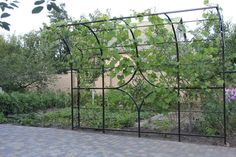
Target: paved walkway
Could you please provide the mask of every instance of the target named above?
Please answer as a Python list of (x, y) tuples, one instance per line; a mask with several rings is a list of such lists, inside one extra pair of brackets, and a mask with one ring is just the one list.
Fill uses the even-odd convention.
[(141, 138), (122, 136), (81, 132), (48, 128), (25, 127), (21, 126), (5, 125), (0, 125), (0, 157), (236, 157), (236, 148), (221, 147), (217, 146), (202, 145), (156, 140)]

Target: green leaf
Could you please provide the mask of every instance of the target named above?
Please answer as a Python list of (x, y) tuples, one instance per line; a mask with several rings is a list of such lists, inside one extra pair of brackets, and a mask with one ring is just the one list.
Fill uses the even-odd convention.
[(10, 3), (11, 6), (18, 8), (18, 6), (14, 3)]
[(142, 22), (144, 18), (143, 15), (138, 15), (137, 18), (140, 23)]
[(4, 2), (0, 2), (0, 7), (3, 13), (4, 10), (5, 12), (5, 8), (9, 7), (8, 6), (8, 4)]
[(135, 29), (134, 32), (135, 37), (137, 37), (141, 36), (141, 32), (142, 34), (141, 30)]
[(5, 7), (0, 6), (2, 7), (0, 7), (2, 11), (3, 13), (5, 11)]
[(43, 9), (43, 7), (41, 6), (37, 6), (39, 7), (35, 7), (32, 11), (33, 15), (34, 14), (40, 13)]
[(50, 11), (51, 11), (52, 7), (49, 3), (47, 6), (47, 10)]
[(209, 4), (209, 0), (204, 0), (204, 5), (205, 5)]
[(1, 18), (5, 18), (10, 16), (10, 14), (8, 13), (3, 13), (1, 16)]
[(119, 80), (123, 80), (124, 79), (124, 75), (117, 75), (117, 77)]
[(40, 5), (44, 3), (46, 1), (44, 0), (41, 0), (37, 1), (33, 4), (36, 5)]
[(1, 22), (1, 27), (5, 29), (6, 30), (10, 31), (10, 26), (9, 28), (10, 24), (6, 22)]
[(10, 6), (6, 6), (5, 8), (11, 9), (15, 9), (14, 8)]
[(60, 12), (61, 12), (61, 10), (55, 3), (51, 2), (51, 4), (50, 2), (51, 6), (55, 11)]

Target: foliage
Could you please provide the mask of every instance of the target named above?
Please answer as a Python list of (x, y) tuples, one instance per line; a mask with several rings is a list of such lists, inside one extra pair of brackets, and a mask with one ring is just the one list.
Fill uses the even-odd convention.
[[(118, 110), (120, 109), (115, 110), (111, 110), (107, 109), (105, 112), (105, 127), (108, 128), (115, 128), (119, 129), (127, 127), (133, 127), (136, 119), (136, 112), (129, 111), (123, 110)], [(81, 109), (81, 126), (87, 127), (98, 128), (102, 128), (102, 109), (100, 108), (94, 108), (94, 107), (90, 105), (91, 108), (87, 109)]]
[(173, 126), (176, 126), (176, 121), (171, 120), (159, 121), (158, 120), (153, 123), (160, 128), (157, 128), (163, 132), (170, 132), (173, 128)]
[[(33, 8), (32, 13), (35, 14), (40, 13), (44, 8), (43, 4), (45, 3), (45, 0), (36, 0), (34, 4), (35, 6), (35, 8)], [(54, 10), (58, 12), (59, 12), (61, 11), (59, 7), (57, 6), (55, 2), (57, 0), (47, 0), (46, 6), (48, 11), (50, 11)]]
[(41, 114), (40, 117), (40, 124), (43, 126), (50, 127), (50, 126), (63, 128), (67, 128), (71, 127), (71, 108), (64, 108), (62, 109), (56, 110), (52, 112), (48, 112), (44, 114)]
[(42, 29), (40, 33), (39, 32), (40, 45), (45, 48), (46, 52), (45, 54), (49, 57), (52, 62), (53, 70), (54, 68), (56, 73), (65, 73), (68, 71), (69, 63), (70, 50), (69, 45), (69, 36), (66, 34), (62, 35), (59, 33), (54, 34), (50, 34), (49, 35), (48, 30), (53, 29), (55, 29), (56, 25), (62, 24), (69, 23), (71, 22), (71, 18), (68, 14), (64, 7), (65, 7), (65, 4), (59, 4), (61, 5), (57, 7), (59, 7), (61, 11), (59, 12), (55, 11), (55, 10), (50, 12), (48, 16), (50, 18), (50, 22), (51, 28), (45, 25)]
[(236, 89), (234, 88), (227, 88), (226, 91), (226, 98), (227, 104), (226, 102), (227, 112), (227, 118), (228, 116), (227, 120), (229, 132), (230, 134), (234, 132), (235, 132), (236, 128), (236, 120), (235, 122), (236, 114)]
[(40, 44), (39, 35), (35, 32), (33, 32), (21, 37), (12, 36), (8, 39), (4, 39), (1, 35), (0, 40), (1, 49), (0, 47), (0, 65), (1, 63), (0, 71), (1, 75), (0, 76), (0, 85), (5, 91), (12, 90), (23, 90), (28, 87), (32, 86), (40, 88), (40, 87), (45, 86), (45, 82), (49, 82), (51, 79), (51, 74), (54, 73), (53, 60), (47, 54), (48, 49), (44, 45)]
[(11, 15), (7, 12), (11, 9), (19, 8), (18, 7), (18, 3), (20, 2), (16, 0), (12, 1), (4, 0), (1, 3), (0, 1), (1, 14), (0, 27), (4, 29), (9, 31), (10, 29), (10, 24), (7, 22), (3, 21), (5, 17), (6, 18), (10, 16)]
[(52, 108), (60, 108), (64, 107), (69, 106), (70, 102), (70, 98), (67, 94), (63, 93), (59, 93), (49, 92), (43, 91), (45, 92), (28, 92), (22, 93), (18, 92), (6, 93), (1, 93), (0, 96), (0, 104), (1, 104), (0, 108), (0, 112), (4, 113), (4, 115), (14, 114), (18, 114), (35, 112), (41, 110), (46, 110)]
[[(9, 10), (13, 10), (19, 7), (18, 4), (19, 6), (20, 1), (16, 0), (4, 0), (0, 1), (1, 14), (0, 21), (0, 27), (8, 31), (10, 31), (10, 23), (4, 21), (4, 19), (10, 16)], [(57, 0), (46, 0), (48, 1), (42, 0), (35, 0), (34, 4), (35, 6), (32, 10), (32, 14), (36, 14), (41, 12), (44, 8), (45, 7), (44, 4), (45, 4), (48, 11), (55, 11), (59, 12), (61, 11), (57, 4), (54, 2)]]
[[(67, 107), (66, 108), (58, 109), (53, 110), (42, 113), (38, 113), (20, 114), (7, 119), (8, 122), (11, 123), (23, 125), (39, 126), (44, 127), (51, 127), (66, 128), (70, 128), (71, 126), (71, 108)], [(135, 113), (129, 114), (131, 113), (125, 112), (113, 112), (107, 112), (106, 127), (113, 128), (120, 128), (133, 126), (135, 121), (136, 116)], [(94, 110), (81, 110), (81, 114), (83, 118), (83, 120), (81, 124), (83, 126), (90, 127), (101, 128), (102, 124), (102, 119), (97, 117), (101, 117), (101, 110), (97, 112), (94, 112)]]
[[(159, 87), (145, 100), (144, 110), (147, 109), (157, 111), (160, 113), (166, 113), (172, 110), (176, 110), (176, 108), (177, 100), (178, 100), (176, 92), (174, 90), (168, 89), (164, 87)], [(158, 101), (161, 100), (163, 101)]]
[(40, 112), (36, 113), (34, 112), (26, 114), (22, 114), (14, 115), (7, 119), (8, 124), (9, 123), (23, 125), (33, 126), (48, 127), (68, 128), (71, 126), (71, 115), (70, 108), (65, 108), (61, 109), (55, 109), (50, 111), (44, 112)]
[[(50, 42), (44, 38), (44, 34), (40, 32), (31, 32), (22, 36), (16, 36), (14, 35), (5, 40), (1, 35), (0, 46), (1, 44), (0, 55), (1, 59), (0, 60), (1, 66), (0, 71), (2, 75), (0, 77), (0, 86), (2, 86), (4, 90), (21, 90), (33, 85), (34, 87), (41, 88), (45, 87), (46, 83), (50, 82), (52, 79), (51, 74), (57, 73), (66, 72), (68, 68), (68, 64), (64, 63), (67, 61), (66, 56), (68, 53), (65, 48), (65, 46), (60, 43), (59, 46)], [(54, 10), (51, 11), (49, 15), (52, 23), (67, 19), (68, 20), (69, 18), (65, 10), (63, 4), (61, 4), (60, 7), (61, 12), (60, 13)]]
[[(64, 40), (69, 47), (71, 52), (72, 52), (70, 60), (79, 71), (78, 77), (80, 82), (80, 85), (86, 87), (91, 87), (97, 78), (101, 76), (101, 67), (104, 66), (104, 71), (110, 76), (119, 80), (119, 86), (125, 83), (125, 77), (133, 74), (134, 70), (139, 70), (148, 75), (148, 80), (159, 86), (164, 89), (164, 88), (172, 86), (176, 83), (173, 78), (177, 74), (172, 70), (175, 68), (164, 68), (164, 65), (170, 63), (175, 65), (175, 60), (171, 59), (171, 56), (175, 54), (174, 46), (158, 45), (157, 42), (163, 42), (165, 38), (167, 42), (172, 40), (172, 34), (163, 26), (158, 26), (165, 22), (167, 22), (159, 17), (153, 16), (145, 20), (147, 20), (154, 25), (149, 27), (142, 31), (136, 28), (138, 24), (142, 23), (143, 19), (137, 17), (136, 21), (134, 23), (129, 20), (107, 21), (100, 24), (99, 23), (95, 23), (87, 25), (75, 25), (74, 28), (70, 30), (65, 27), (56, 26), (64, 23), (59, 23), (56, 25), (51, 25), (51, 29), (44, 32), (46, 38), (53, 43), (59, 38)], [(81, 17), (80, 22), (86, 22), (90, 20), (105, 20), (110, 18), (110, 14), (104, 14), (98, 11), (95, 14), (90, 16), (90, 19), (86, 19), (85, 17)], [(143, 49), (139, 50), (140, 57), (138, 59), (135, 49), (135, 45), (142, 42), (154, 45)], [(167, 105), (171, 104), (176, 101), (176, 97), (172, 96), (169, 99), (167, 95), (165, 95)], [(160, 96), (160, 91), (153, 89), (152, 100)], [(135, 39), (130, 38), (130, 27), (134, 28)], [(128, 53), (129, 57), (124, 57), (118, 53), (123, 52)], [(99, 44), (91, 30), (91, 29), (95, 31), (99, 41)], [(148, 35), (144, 42), (141, 37), (144, 34)], [(126, 89), (128, 91), (132, 90), (132, 86)], [(168, 57), (163, 56), (164, 52)], [(146, 59), (147, 64), (143, 64)], [(160, 64), (156, 64), (157, 59)], [(103, 56), (99, 56), (102, 52)], [(161, 77), (157, 76), (161, 73)], [(140, 98), (137, 94), (136, 98)], [(138, 102), (142, 102), (141, 98)], [(144, 96), (149, 93), (144, 93)], [(164, 108), (169, 108), (168, 105)], [(104, 31), (97, 31), (99, 30), (106, 30)], [(58, 37), (55, 36), (56, 33)], [(156, 51), (156, 53), (152, 52)], [(159, 60), (164, 59), (166, 60)]]
[[(106, 121), (105, 127), (110, 128), (117, 128), (130, 127), (134, 125), (135, 121), (137, 118), (136, 112), (135, 105), (133, 105), (130, 99), (130, 98), (125, 96), (121, 98), (121, 93), (117, 91), (108, 91), (107, 93), (106, 91), (105, 110), (105, 123)], [(80, 93), (80, 110), (81, 122), (81, 126), (90, 127), (101, 128), (102, 126), (102, 112), (101, 99), (102, 101), (101, 95), (96, 95), (95, 100), (90, 99), (92, 98), (91, 92), (87, 91), (84, 91)], [(75, 95), (75, 99), (77, 98)]]
[(109, 108), (111, 110), (120, 110), (118, 109), (125, 110), (129, 110), (133, 111), (136, 110), (135, 106), (129, 97), (129, 96), (118, 91), (113, 90), (111, 91), (106, 92), (106, 108)]
[[(226, 23), (225, 26), (225, 56), (226, 64), (226, 68), (228, 71), (236, 69), (236, 55), (235, 51), (236, 47), (235, 48), (236, 42), (236, 26), (235, 24), (233, 25), (229, 23)], [(227, 75), (226, 80), (227, 78), (227, 83), (229, 86), (233, 86), (235, 83), (234, 75)]]
[(4, 114), (1, 112), (0, 113), (0, 124), (7, 122), (7, 119), (6, 119)]
[[(205, 22), (201, 25), (195, 30), (194, 29), (193, 33), (196, 40), (202, 38), (210, 41), (194, 44), (191, 46), (199, 52), (203, 52), (202, 54), (194, 57), (194, 58), (199, 57), (201, 60), (206, 61), (203, 65), (199, 66), (200, 63), (196, 65), (200, 67), (205, 71), (202, 71), (200, 75), (196, 76), (201, 78), (200, 80), (205, 82), (206, 87), (215, 85), (218, 86), (222, 86), (222, 76), (218, 73), (223, 71), (222, 66), (217, 66), (217, 62), (221, 62), (221, 58), (222, 52), (220, 47), (222, 43), (219, 39), (220, 39), (219, 24), (217, 19), (215, 14), (212, 12), (207, 12), (203, 14), (203, 18), (212, 19)], [(199, 94), (195, 93), (201, 100), (202, 103), (201, 108), (202, 112), (202, 116), (197, 123), (197, 128), (204, 133), (211, 135), (222, 135), (224, 126), (223, 113), (223, 99), (222, 92), (214, 90), (208, 90), (203, 94), (198, 95)], [(235, 101), (234, 103), (235, 96), (234, 83), (235, 85), (234, 75), (230, 74), (225, 74), (226, 80), (226, 115), (227, 119), (226, 122), (230, 132), (235, 131), (236, 125), (234, 120), (235, 116)], [(234, 26), (229, 23), (223, 23), (223, 27), (225, 38), (225, 65), (226, 71), (231, 71), (235, 70), (235, 53), (234, 48), (235, 44), (235, 30)], [(186, 74), (190, 72), (188, 68), (189, 67), (185, 68), (187, 72)], [(205, 69), (210, 69), (208, 71)], [(205, 63), (208, 62), (208, 64)]]

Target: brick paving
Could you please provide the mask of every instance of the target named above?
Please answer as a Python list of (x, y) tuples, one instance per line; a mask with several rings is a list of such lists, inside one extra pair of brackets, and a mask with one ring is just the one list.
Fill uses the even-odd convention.
[(0, 126), (0, 157), (236, 157), (236, 148), (224, 147), (219, 146), (201, 145), (168, 141), (155, 140), (143, 138), (124, 136), (110, 135), (106, 134), (94, 133), (48, 128), (43, 128), (19, 126), (5, 124)]

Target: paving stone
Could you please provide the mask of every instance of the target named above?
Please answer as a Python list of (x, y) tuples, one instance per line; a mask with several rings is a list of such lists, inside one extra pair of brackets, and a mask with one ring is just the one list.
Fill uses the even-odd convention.
[(182, 143), (170, 141), (163, 141), (155, 139), (138, 138), (134, 137), (111, 135), (87, 132), (66, 130), (50, 128), (29, 127), (4, 124), (0, 125), (0, 157), (236, 157), (236, 148), (206, 145), (201, 145), (186, 143)]

